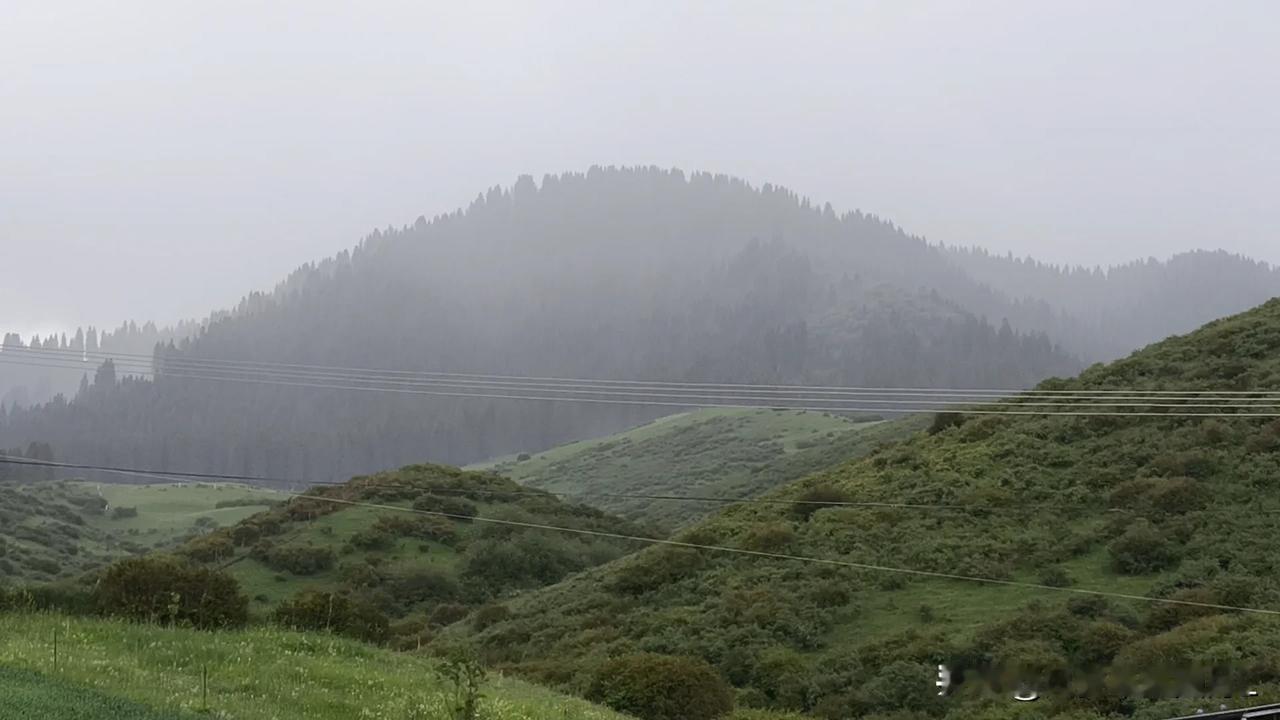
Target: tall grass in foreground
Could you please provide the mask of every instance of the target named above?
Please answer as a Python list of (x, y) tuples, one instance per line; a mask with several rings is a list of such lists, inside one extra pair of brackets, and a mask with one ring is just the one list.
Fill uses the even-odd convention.
[[(0, 614), (0, 666), (41, 672), (159, 709), (196, 713), (202, 710), (202, 670), (209, 668), (208, 717), (230, 720), (444, 720), (450, 717), (447, 691), (436, 674), (434, 660), (388, 652), (333, 636), (297, 633), (270, 628), (210, 633), (47, 614)], [(484, 720), (619, 720), (624, 716), (512, 679), (496, 677), (486, 683), (478, 717)], [(53, 642), (57, 636), (58, 662), (55, 672)]]

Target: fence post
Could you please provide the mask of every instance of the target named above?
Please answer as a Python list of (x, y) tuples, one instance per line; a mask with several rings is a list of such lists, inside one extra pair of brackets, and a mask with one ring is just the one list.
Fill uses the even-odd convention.
[(208, 668), (206, 664), (202, 668), (202, 712), (208, 712)]

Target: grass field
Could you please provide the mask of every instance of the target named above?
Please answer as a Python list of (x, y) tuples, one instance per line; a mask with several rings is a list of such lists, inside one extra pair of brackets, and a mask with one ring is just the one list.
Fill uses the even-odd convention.
[[(219, 526), (227, 526), (266, 508), (279, 494), (235, 484), (94, 484), (67, 480), (23, 486), (0, 487), (0, 582), (37, 582), (75, 577), (122, 557), (174, 546), (189, 537)], [(219, 504), (235, 506), (218, 508)]]
[[(201, 672), (208, 670), (209, 713), (200, 715), (225, 720), (442, 720), (447, 717), (445, 689), (433, 674), (433, 660), (390, 652), (327, 635), (309, 635), (271, 629), (210, 633), (41, 614), (0, 616), (0, 673), (0, 690), (16, 692), (9, 705), (36, 709), (25, 714), (9, 714), (4, 692), (0, 694), (0, 716), (8, 720), (165, 720), (194, 717), (202, 708)], [(512, 679), (494, 676), (486, 684), (480, 711), (486, 720), (621, 720), (624, 716)], [(152, 714), (119, 703), (120, 713), (74, 714), (79, 703), (97, 702), (97, 707), (111, 709), (97, 692), (156, 709)], [(55, 674), (51, 647), (56, 632), (59, 638), (59, 666)]]
[(0, 667), (0, 716), (6, 720), (184, 720), (191, 715), (156, 711), (138, 704), (53, 678), (26, 671), (13, 670)]
[(717, 503), (661, 501), (632, 498), (606, 497), (592, 493), (693, 495), (735, 499), (755, 496), (822, 468), (865, 454), (880, 442), (897, 439), (917, 429), (915, 421), (882, 423), (817, 412), (761, 409), (706, 409), (670, 416), (613, 436), (567, 444), (525, 458), (507, 456), (473, 467), (500, 473), (518, 482), (552, 492), (572, 494), (574, 498), (638, 522), (669, 530), (700, 518), (719, 508)]
[[(143, 535), (152, 544), (166, 544), (188, 535), (200, 525), (209, 528), (230, 526), (249, 516), (267, 508), (274, 501), (284, 499), (282, 495), (271, 490), (230, 483), (124, 484), (104, 484), (74, 483), (80, 489), (99, 495), (109, 503), (104, 515), (88, 517), (90, 525), (118, 535)], [(113, 508), (136, 508), (137, 516), (117, 519), (113, 515)], [(261, 500), (260, 504), (218, 508), (220, 502)]]

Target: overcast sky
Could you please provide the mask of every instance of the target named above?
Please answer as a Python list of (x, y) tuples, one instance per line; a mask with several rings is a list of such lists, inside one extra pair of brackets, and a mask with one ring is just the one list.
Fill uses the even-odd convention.
[(230, 305), (248, 290), (268, 288), (294, 266), (350, 246), (370, 230), (453, 209), (491, 185), (598, 164), (647, 164), (723, 172), (784, 185), (838, 208), (872, 211), (936, 242), (974, 244), (1058, 262), (1102, 264), (1202, 247), (1219, 247), (1280, 263), (1280, 2), (908, 2), (522, 2), (491, 4), (464, 2), (101, 2), (8, 0), (0, 30), (0, 328), (30, 330), (151, 318), (167, 322)]

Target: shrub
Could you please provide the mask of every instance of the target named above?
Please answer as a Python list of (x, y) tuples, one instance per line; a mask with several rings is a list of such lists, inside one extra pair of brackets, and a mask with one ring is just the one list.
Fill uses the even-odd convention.
[(434, 607), (428, 615), (428, 621), (431, 626), (441, 627), (450, 625), (466, 617), (471, 609), (468, 606), (454, 603), (442, 603)]
[(0, 586), (0, 611), (54, 611), (74, 615), (84, 615), (93, 612), (92, 597), (87, 589), (79, 585), (68, 582), (54, 582), (10, 589)]
[(234, 542), (228, 533), (220, 532), (192, 540), (182, 549), (182, 553), (194, 560), (201, 562), (213, 562), (230, 557), (234, 551)]
[(129, 507), (117, 506), (112, 510), (111, 517), (117, 520), (133, 518), (138, 517), (138, 512), (136, 507)]
[(725, 715), (732, 709), (733, 695), (730, 686), (710, 665), (700, 659), (652, 654), (634, 654), (613, 659), (601, 665), (591, 682), (587, 696), (620, 712), (633, 715), (644, 720), (711, 720)]
[(509, 588), (553, 583), (571, 572), (582, 569), (586, 564), (583, 546), (575, 541), (542, 534), (527, 533), (512, 540), (482, 540), (471, 545), (464, 554), (462, 573), (468, 580), (479, 585), (485, 592), (493, 592)]
[(454, 516), (460, 521), (466, 522), (465, 518), (471, 518), (476, 516), (478, 512), (477, 505), (463, 498), (445, 497), (429, 494), (414, 500), (413, 509), (432, 512), (439, 512)]
[(300, 593), (278, 608), (272, 617), (277, 624), (296, 630), (323, 631), (336, 633), (369, 642), (382, 643), (389, 636), (389, 622), (387, 617), (373, 606), (343, 594), (310, 590)]
[(187, 625), (202, 629), (237, 627), (244, 625), (248, 617), (248, 599), (240, 591), (238, 584), (230, 575), (209, 569), (170, 556), (152, 556), (122, 560), (109, 567), (103, 574), (93, 592), (93, 601), (98, 610), (104, 614), (146, 622)]
[(1113, 568), (1118, 572), (1126, 574), (1145, 574), (1165, 569), (1176, 563), (1178, 556), (1176, 548), (1162, 536), (1155, 526), (1145, 519), (1140, 519), (1108, 546)]
[(274, 570), (285, 571), (301, 576), (312, 575), (332, 568), (337, 558), (331, 549), (309, 545), (295, 545), (277, 546), (260, 543), (254, 548), (253, 557)]
[(427, 540), (433, 540), (447, 544), (456, 540), (457, 533), (452, 523), (447, 518), (427, 516), (413, 516), (401, 514), (395, 515), (389, 514), (379, 517), (372, 527), (375, 532), (380, 532), (399, 537), (412, 537)]
[(1059, 566), (1053, 566), (1045, 568), (1041, 571), (1038, 577), (1038, 581), (1042, 584), (1051, 587), (1067, 587), (1073, 584), (1073, 580), (1068, 572), (1063, 568)]
[(965, 418), (963, 414), (955, 412), (941, 412), (935, 414), (932, 422), (928, 430), (929, 435), (935, 435), (953, 427), (958, 427), (964, 423)]
[(373, 566), (366, 562), (356, 562), (340, 564), (338, 571), (339, 577), (344, 585), (354, 588), (369, 588), (376, 587), (382, 584), (384, 579), (381, 573)]
[(638, 595), (655, 590), (689, 576), (704, 566), (705, 560), (698, 551), (686, 548), (658, 547), (634, 555), (618, 568), (614, 576), (612, 584), (614, 590), (625, 594)]
[(871, 679), (863, 685), (858, 695), (862, 704), (872, 710), (889, 711), (920, 710), (935, 696), (925, 691), (930, 669), (907, 661), (897, 661), (885, 667)]
[(394, 583), (396, 597), (410, 603), (431, 599), (436, 600), (444, 600), (456, 597), (459, 591), (458, 584), (453, 578), (438, 570), (430, 569), (422, 569), (409, 572), (397, 578)]
[(483, 607), (476, 611), (471, 620), (472, 627), (477, 631), (482, 631), (492, 626), (509, 618), (511, 614), (509, 609), (506, 606), (498, 604), (491, 604)]
[(846, 494), (834, 486), (826, 485), (821, 485), (810, 488), (801, 494), (792, 508), (792, 515), (797, 519), (806, 521), (810, 519), (812, 515), (823, 508), (836, 506), (849, 500)]
[(748, 531), (742, 543), (743, 548), (763, 552), (775, 552), (784, 549), (794, 541), (795, 534), (790, 525), (775, 522), (755, 526)]
[(396, 542), (395, 536), (383, 530), (370, 528), (356, 532), (349, 540), (350, 546), (364, 551), (383, 551), (388, 550), (394, 546)]
[(531, 459), (531, 455), (528, 453), (520, 453), (517, 457), (517, 462), (522, 462), (527, 461)]
[(479, 716), (479, 702), (482, 697), (481, 689), (488, 673), (471, 651), (456, 649), (448, 654), (436, 669), (436, 674), (450, 689), (449, 706), (448, 711), (450, 720), (476, 720)]

